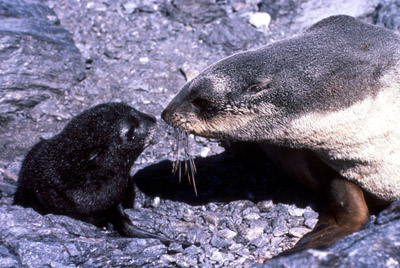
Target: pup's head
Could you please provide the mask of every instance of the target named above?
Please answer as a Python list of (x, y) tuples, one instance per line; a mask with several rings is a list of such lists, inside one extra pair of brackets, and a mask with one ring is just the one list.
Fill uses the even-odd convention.
[(99, 165), (106, 165), (106, 162), (112, 162), (116, 165), (120, 165), (121, 162), (131, 165), (147, 146), (152, 143), (156, 124), (156, 120), (153, 116), (140, 112), (133, 108), (123, 103), (108, 103), (98, 105), (83, 112), (71, 120), (69, 124), (64, 129), (57, 137), (57, 139), (62, 139), (66, 147), (71, 146), (66, 150), (70, 156), (77, 159), (80, 163), (89, 162), (98, 162)]

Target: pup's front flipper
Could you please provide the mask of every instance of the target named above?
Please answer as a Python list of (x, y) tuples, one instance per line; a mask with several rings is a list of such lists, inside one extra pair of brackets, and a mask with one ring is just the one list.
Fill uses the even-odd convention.
[(109, 222), (113, 224), (114, 228), (123, 236), (127, 237), (142, 238), (151, 238), (159, 240), (162, 243), (167, 246), (174, 242), (181, 244), (185, 248), (194, 245), (199, 246), (199, 243), (192, 243), (185, 241), (180, 241), (172, 239), (156, 234), (143, 230), (134, 226), (129, 218), (125, 213), (121, 204), (120, 204), (110, 211), (109, 216)]

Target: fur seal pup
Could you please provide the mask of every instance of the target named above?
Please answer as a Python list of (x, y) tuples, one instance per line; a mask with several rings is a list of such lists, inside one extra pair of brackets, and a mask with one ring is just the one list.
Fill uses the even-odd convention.
[(184, 86), (177, 96), (172, 100), (162, 113), (162, 117), (167, 123), (184, 131), (207, 137), (239, 141), (250, 141), (260, 143), (271, 160), (288, 175), (304, 183), (325, 198), (326, 202), (315, 228), (298, 242), (292, 252), (308, 248), (325, 248), (340, 238), (362, 228), (368, 219), (369, 212), (400, 198), (400, 102), (400, 37), (392, 31), (364, 23), (352, 17), (340, 15), (327, 18), (313, 25), (301, 35), (274, 43), (260, 48), (235, 54), (213, 64)]
[(23, 162), (19, 175), (17, 190), (14, 197), (14, 204), (33, 208), (42, 214), (52, 213), (65, 215), (100, 226), (111, 223), (121, 235), (130, 237), (155, 238), (166, 244), (177, 242), (187, 246), (192, 244), (185, 242), (177, 241), (136, 228), (124, 212), (123, 207), (129, 201), (133, 201), (133, 183), (130, 179), (130, 170), (134, 162), (146, 147), (152, 143), (156, 123), (156, 119), (152, 116), (142, 113), (123, 103), (106, 103), (88, 109), (72, 119), (59, 134), (50, 139), (40, 141), (29, 152)]

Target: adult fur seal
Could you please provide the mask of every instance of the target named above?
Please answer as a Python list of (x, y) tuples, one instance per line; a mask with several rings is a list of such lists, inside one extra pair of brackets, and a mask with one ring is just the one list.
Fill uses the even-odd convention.
[(168, 123), (185, 131), (207, 137), (243, 141), (259, 142), (273, 162), (288, 175), (304, 183), (326, 198), (327, 202), (315, 229), (300, 240), (293, 250), (327, 247), (340, 238), (361, 228), (367, 221), (369, 212), (400, 198), (400, 104), (398, 100), (400, 96), (400, 38), (394, 32), (368, 24), (349, 16), (333, 16), (316, 23), (301, 35), (262, 47), (233, 55), (213, 64), (184, 86), (162, 113), (162, 118)]
[[(134, 190), (130, 175), (130, 170), (135, 160), (152, 141), (156, 123), (156, 119), (152, 116), (140, 112), (125, 104), (119, 103), (106, 103), (94, 107), (85, 111), (74, 118), (68, 123), (61, 133), (48, 140), (42, 140), (33, 147), (24, 160), (19, 175), (18, 185), (14, 200), (14, 204), (32, 208), (43, 214), (52, 213), (65, 215), (100, 226), (111, 223), (121, 235), (131, 237), (155, 238), (166, 244), (177, 241), (144, 231), (135, 227), (124, 212), (122, 203), (126, 204), (133, 200)], [(192, 245), (186, 242), (178, 242), (184, 245)]]

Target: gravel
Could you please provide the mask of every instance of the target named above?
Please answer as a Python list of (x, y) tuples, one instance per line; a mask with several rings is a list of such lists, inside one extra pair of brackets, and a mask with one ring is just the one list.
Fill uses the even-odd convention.
[[(33, 64), (31, 70), (44, 73), (42, 87), (34, 87), (36, 80), (21, 80), (8, 76), (8, 72), (0, 73), (0, 147), (0, 218), (0, 267), (248, 267), (264, 261), (293, 246), (300, 237), (315, 226), (318, 215), (318, 198), (294, 182), (288, 180), (251, 144), (228, 144), (191, 136), (189, 150), (195, 160), (198, 171), (196, 177), (198, 196), (194, 195), (193, 186), (183, 177), (181, 182), (171, 173), (175, 140), (172, 132), (160, 118), (161, 111), (186, 82), (210, 64), (235, 52), (256, 47), (296, 34), (325, 15), (334, 12), (343, 1), (280, 1), (250, 0), (240, 1), (132, 0), (102, 1), (80, 0), (16, 0), (12, 1), (0, 0), (0, 20), (6, 20), (12, 17), (30, 25), (41, 24), (43, 36), (50, 34), (44, 29), (57, 29), (59, 45), (45, 47), (49, 39), (37, 44), (27, 37), (22, 44), (32, 48), (31, 54), (22, 56)], [(178, 244), (172, 244), (168, 247), (153, 239), (122, 238), (111, 229), (102, 229), (64, 216), (54, 215), (43, 216), (32, 210), (11, 205), (18, 172), (24, 155), (31, 146), (42, 138), (52, 137), (75, 115), (84, 109), (107, 101), (123, 101), (142, 111), (155, 115), (159, 122), (157, 134), (159, 142), (146, 150), (136, 162), (132, 172), (137, 188), (134, 208), (126, 210), (133, 223), (141, 228), (173, 238), (199, 242), (201, 246), (191, 246), (184, 249)], [(266, 263), (264, 267), (300, 267), (304, 264), (333, 259), (335, 264), (347, 257), (347, 263), (357, 267), (357, 257), (360, 264), (377, 266), (398, 267), (398, 250), (393, 245), (400, 243), (398, 218), (389, 216), (400, 212), (397, 205), (372, 220), (367, 229), (344, 239), (347, 244), (337, 245), (327, 251), (308, 251), (291, 257), (274, 259)], [(360, 1), (345, 12), (382, 25), (398, 30), (397, 1)], [(385, 258), (372, 257), (368, 264), (362, 254), (351, 253), (349, 244), (358, 241), (360, 247), (368, 247), (363, 241), (379, 247), (378, 236), (370, 234), (379, 230), (386, 231), (379, 236), (390, 244), (385, 251), (370, 252), (374, 257), (382, 253)], [(18, 71), (22, 68), (9, 56), (10, 61), (0, 63), (0, 70)], [(271, 16), (268, 26), (252, 24), (262, 11)], [(2, 31), (5, 25), (0, 22), (0, 44), (9, 44), (7, 31)], [(367, 237), (376, 238), (372, 243)]]

